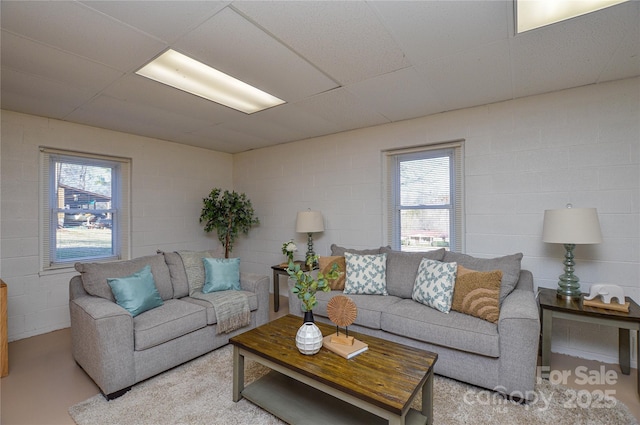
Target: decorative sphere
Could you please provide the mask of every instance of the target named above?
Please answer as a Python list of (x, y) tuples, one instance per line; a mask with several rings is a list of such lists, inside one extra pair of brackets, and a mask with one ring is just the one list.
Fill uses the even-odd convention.
[(322, 341), (323, 337), (319, 328), (313, 322), (305, 322), (299, 329), (296, 335), (296, 346), (302, 354), (309, 355), (317, 354), (322, 346)]

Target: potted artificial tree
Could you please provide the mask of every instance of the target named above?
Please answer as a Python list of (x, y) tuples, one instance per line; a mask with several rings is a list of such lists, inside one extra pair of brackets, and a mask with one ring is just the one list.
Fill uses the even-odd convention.
[(200, 218), (200, 223), (205, 223), (204, 231), (210, 232), (215, 229), (219, 240), (225, 249), (225, 258), (229, 258), (229, 252), (231, 252), (236, 238), (240, 232), (246, 235), (252, 226), (259, 224), (259, 220), (255, 215), (251, 202), (244, 193), (239, 194), (235, 192), (223, 191), (218, 188), (214, 188), (211, 192), (208, 197), (203, 199), (203, 206)]

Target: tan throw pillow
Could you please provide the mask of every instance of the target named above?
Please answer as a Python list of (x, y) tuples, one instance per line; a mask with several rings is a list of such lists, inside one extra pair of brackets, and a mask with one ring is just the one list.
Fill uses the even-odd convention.
[(451, 309), (462, 313), (471, 315), (493, 323), (497, 323), (499, 316), (499, 306), (500, 288), (502, 277), (502, 271), (498, 270), (483, 272), (477, 272), (458, 265), (458, 268)]
[(345, 284), (345, 277), (346, 265), (344, 256), (328, 256), (326, 257), (319, 257), (319, 273), (325, 274), (329, 272), (333, 266), (334, 263), (338, 265), (339, 276), (337, 279), (328, 281), (332, 290), (344, 290)]

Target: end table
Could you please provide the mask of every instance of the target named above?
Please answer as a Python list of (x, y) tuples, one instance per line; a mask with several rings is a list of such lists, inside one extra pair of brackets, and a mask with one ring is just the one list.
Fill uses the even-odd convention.
[[(628, 313), (587, 306), (583, 306), (583, 298), (571, 300), (565, 300), (557, 297), (555, 289), (539, 288), (539, 301), (542, 317), (542, 353), (541, 366), (549, 370), (550, 364), (552, 325), (554, 318), (597, 324), (604, 326), (618, 327), (618, 336), (619, 362), (622, 373), (626, 375), (630, 374), (630, 330), (640, 331), (640, 306), (629, 297), (625, 297), (630, 304)], [(640, 396), (640, 372), (638, 376), (637, 391)], [(637, 340), (637, 347), (640, 354), (640, 334)], [(548, 372), (542, 375), (548, 378)]]
[[(277, 312), (279, 311), (279, 278), (281, 275), (288, 276), (287, 265), (281, 264), (271, 266), (273, 273), (274, 302), (274, 311)], [(304, 264), (304, 260), (303, 262), (298, 260), (294, 262), (301, 265), (301, 268)], [(318, 268), (316, 265), (313, 269), (314, 270)]]

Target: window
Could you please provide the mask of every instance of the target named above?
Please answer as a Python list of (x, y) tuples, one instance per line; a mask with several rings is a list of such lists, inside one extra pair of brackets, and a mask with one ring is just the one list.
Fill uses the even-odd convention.
[(387, 208), (387, 240), (393, 249), (405, 251), (431, 251), (442, 247), (452, 251), (463, 251), (463, 235), (462, 142), (386, 152), (387, 184), (386, 198)]
[(46, 148), (41, 148), (43, 173), (42, 184), (42, 266), (44, 270), (71, 266), (78, 261), (101, 261), (128, 258), (129, 248), (129, 185), (130, 163), (129, 159), (70, 152)]

